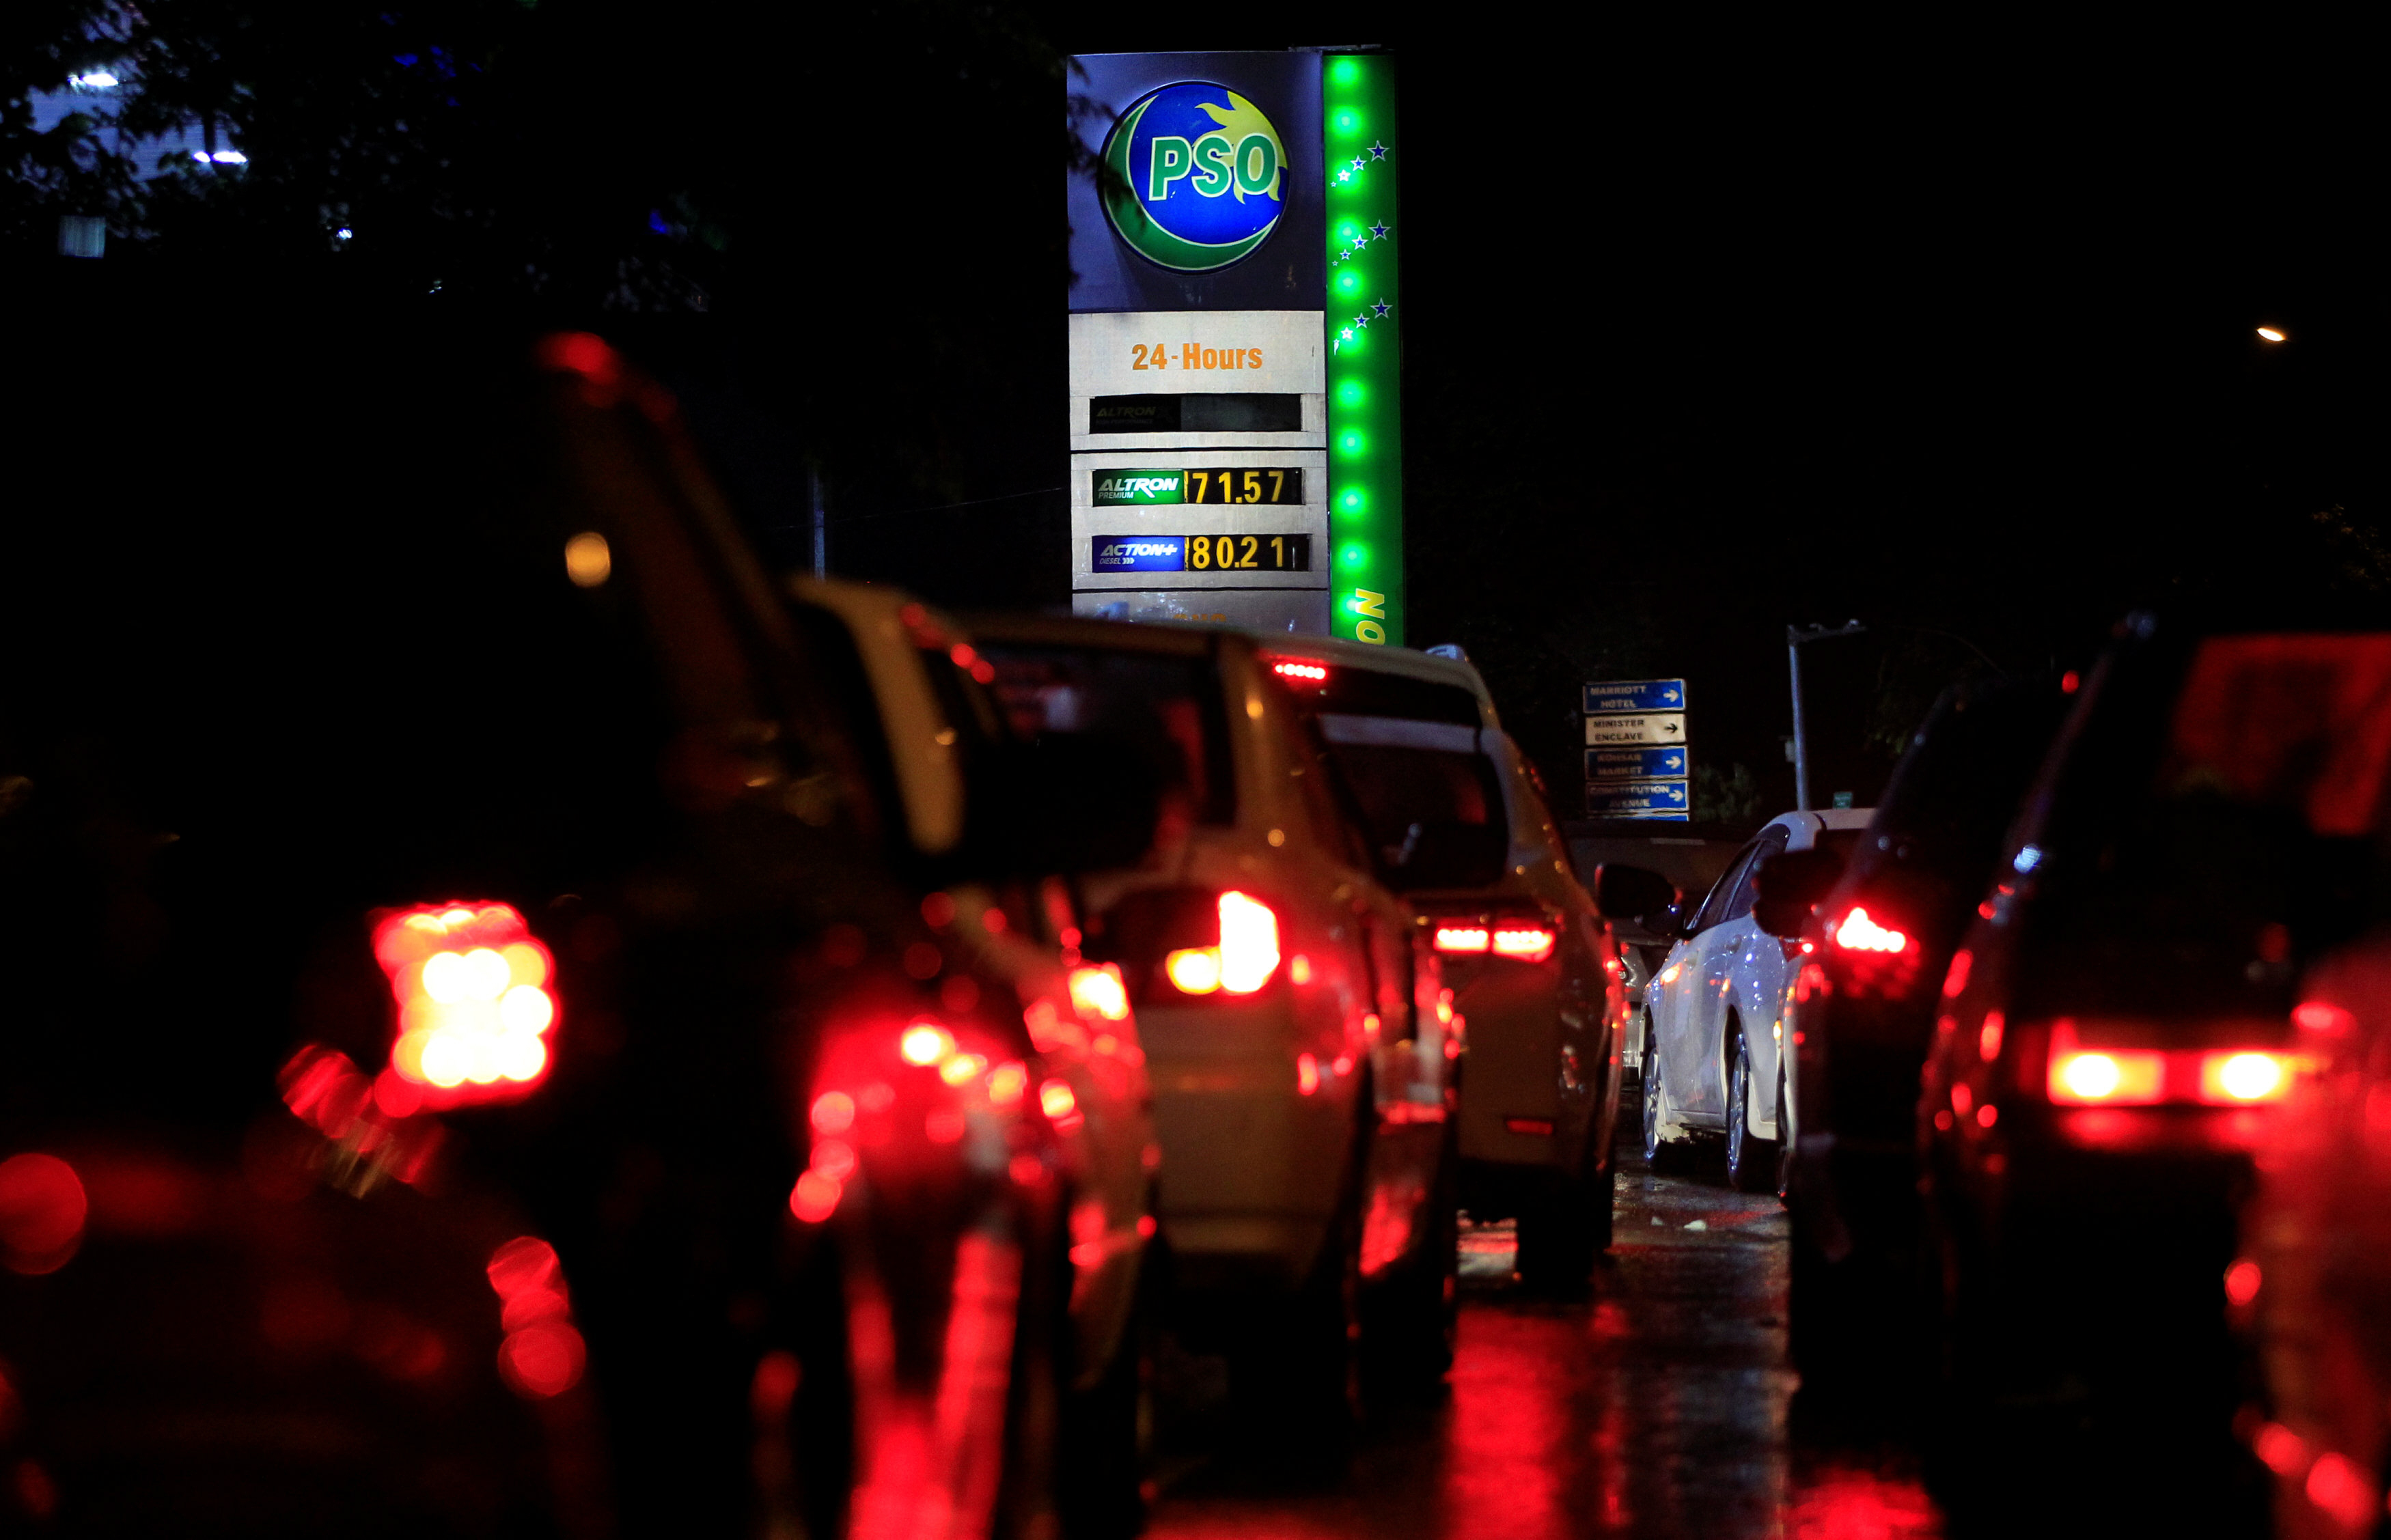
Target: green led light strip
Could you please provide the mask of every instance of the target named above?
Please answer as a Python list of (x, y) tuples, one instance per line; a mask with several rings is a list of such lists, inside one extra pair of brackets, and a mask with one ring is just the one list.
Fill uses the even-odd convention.
[(1401, 358), (1394, 60), (1385, 55), (1328, 55), (1323, 59), (1327, 230), (1326, 323), (1328, 447), (1333, 634), (1368, 643), (1402, 645), (1404, 634), (1401, 412)]

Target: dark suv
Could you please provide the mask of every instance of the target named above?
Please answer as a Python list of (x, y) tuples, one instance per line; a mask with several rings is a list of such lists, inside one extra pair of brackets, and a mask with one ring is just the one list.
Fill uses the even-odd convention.
[(1069, 1283), (1060, 1169), (1041, 1055), (1007, 977), (977, 969), (920, 890), (941, 874), (891, 867), (888, 769), (837, 680), (855, 664), (791, 622), (677, 429), (675, 404), (593, 336), (497, 347), (452, 331), (397, 337), (327, 309), (278, 321), (254, 308), (194, 324), (182, 298), (63, 324), (45, 363), (48, 390), (6, 428), (15, 490), (0, 608), (0, 1005), (8, 1023), (0, 1094), (0, 1404), (19, 1505), (84, 1534), (602, 1534), (840, 1528), (857, 1474), (878, 1523), (961, 1509), (999, 1529), (1047, 1521), (1040, 1439)]
[[(1955, 946), (1986, 885), (2003, 838), (2070, 697), (2062, 686), (1982, 679), (1947, 690), (1913, 736), (1874, 815), (1840, 869), (1808, 873), (1813, 892), (1832, 883), (1812, 918), (1805, 905), (1791, 916), (1810, 947), (1787, 1021), (1794, 1041), (1796, 1137), (1787, 1195), (1791, 1218), (1790, 1339), (1796, 1363), (1812, 1384), (1842, 1373), (1885, 1341), (1884, 1321), (1909, 1302), (1919, 1224), (1915, 1129), (1919, 1073), (1932, 1038), (1941, 986)], [(1762, 869), (1764, 920), (1795, 869)], [(1864, 913), (1875, 930), (1845, 929), (1852, 915)], [(1846, 944), (1864, 933), (1872, 945)]]
[[(2385, 797), (2391, 789), (2391, 634), (2322, 629), (2313, 619), (2277, 629), (2171, 624), (2147, 616), (2131, 619), (2085, 687), (2005, 845), (1993, 882), (1952, 956), (1917, 1110), (1932, 1235), (1940, 1264), (1956, 1405), (1977, 1431), (1953, 1447), (1986, 1452), (2005, 1431), (2067, 1439), (2081, 1466), (2044, 1457), (2032, 1469), (2070, 1480), (2132, 1468), (2133, 1504), (2230, 1500), (2232, 1367), (2223, 1328), (2224, 1280), (2236, 1253), (2235, 1210), (2301, 1063), (2292, 1014), (2303, 966), (2382, 915)], [(1990, 1473), (2014, 1488), (2013, 1463)]]

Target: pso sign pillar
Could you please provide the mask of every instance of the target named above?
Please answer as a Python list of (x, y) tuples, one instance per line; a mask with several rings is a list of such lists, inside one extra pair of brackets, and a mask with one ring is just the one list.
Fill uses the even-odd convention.
[(1074, 86), (1107, 109), (1081, 124), (1099, 173), (1071, 178), (1070, 447), (1074, 610), (1129, 619), (1189, 619), (1398, 645), (1402, 639), (1401, 373), (1393, 63), (1385, 55), (1299, 52), (1084, 56)]

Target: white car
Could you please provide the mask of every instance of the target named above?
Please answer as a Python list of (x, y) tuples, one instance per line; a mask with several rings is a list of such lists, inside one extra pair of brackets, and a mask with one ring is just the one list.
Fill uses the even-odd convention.
[[(1231, 1392), (1253, 1413), (1280, 1420), (1285, 1443), (1337, 1457), (1354, 1409), (1356, 1351), (1394, 1378), (1441, 1379), (1450, 1361), (1455, 1260), (1457, 1025), (1437, 957), (1411, 906), (1383, 879), (1337, 792), (1333, 766), (1257, 640), (1233, 632), (1065, 618), (987, 617), (972, 629), (1015, 729), (1040, 745), (1105, 738), (1141, 750), (1162, 782), (1162, 813), (1152, 850), (1140, 866), (1084, 876), (1088, 958), (1118, 967), (1148, 1057), (1161, 1159), (1157, 1207), (1172, 1281), (1171, 1318), (1181, 1339), (1217, 1339), (1231, 1359)], [(1501, 829), (1445, 830), (1493, 866), (1505, 857)]]
[(1823, 847), (1842, 854), (1861, 836), (1872, 808), (1787, 813), (1772, 820), (1739, 852), (1681, 928), (1661, 969), (1647, 989), (1643, 1024), (1643, 1137), (1648, 1162), (1665, 1165), (1698, 1134), (1723, 1134), (1729, 1181), (1747, 1191), (1782, 1190), (1780, 1114), (1790, 1115), (1782, 1047), (1784, 1003), (1798, 965), (1799, 947), (1759, 929), (1752, 918), (1760, 865), (1778, 852)]

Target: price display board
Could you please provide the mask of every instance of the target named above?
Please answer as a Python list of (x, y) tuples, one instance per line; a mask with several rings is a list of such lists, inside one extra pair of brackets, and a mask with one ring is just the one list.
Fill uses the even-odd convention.
[(1097, 572), (1211, 571), (1302, 572), (1311, 571), (1311, 536), (1305, 533), (1164, 535), (1098, 535), (1092, 538), (1091, 571)]
[(1227, 506), (1257, 505), (1299, 506), (1304, 503), (1304, 470), (1299, 466), (1099, 469), (1091, 473), (1092, 507), (1144, 507), (1184, 504)]

